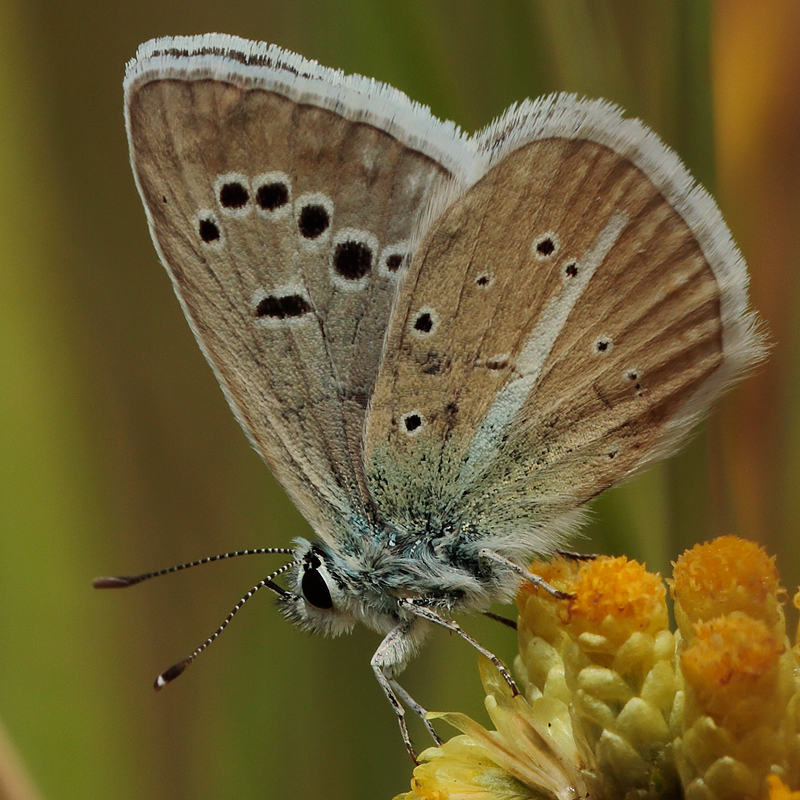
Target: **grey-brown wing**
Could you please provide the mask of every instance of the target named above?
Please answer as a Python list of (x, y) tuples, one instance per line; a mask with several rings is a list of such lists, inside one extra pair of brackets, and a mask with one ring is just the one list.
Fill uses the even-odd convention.
[(377, 373), (386, 326), (417, 217), (436, 184), (449, 180), (448, 169), (369, 109), (378, 108), (387, 119), (415, 112), (432, 119), (379, 85), (333, 87), (343, 77), (275, 49), (242, 52), (234, 47), (258, 47), (226, 38), (222, 54), (218, 37), (196, 37), (179, 47), (174, 40), (153, 44), (131, 65), (126, 83), (126, 110), (132, 164), (155, 242), (188, 320), (236, 415), (254, 445), (312, 525), (324, 535), (333, 514), (346, 518), (370, 514), (362, 462), (363, 420)]
[(602, 104), (565, 97), (528, 106), (498, 123), (485, 137), (489, 168), (477, 183), (447, 206), (414, 256), (403, 297), (393, 317), (367, 427), (367, 477), (380, 510), (401, 527), (413, 530), (433, 522), (447, 529), (479, 530), (512, 553), (548, 548), (561, 537), (573, 513), (590, 498), (671, 450), (720, 390), (762, 353), (747, 306), (745, 266), (712, 200), (694, 185), (675, 157), (653, 135)]

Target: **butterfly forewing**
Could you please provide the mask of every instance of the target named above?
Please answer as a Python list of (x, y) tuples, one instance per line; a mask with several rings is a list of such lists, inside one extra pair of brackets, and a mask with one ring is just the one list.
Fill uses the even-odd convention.
[(212, 79), (202, 59), (177, 79), (141, 76), (127, 88), (127, 110), (132, 162), (154, 237), (191, 325), (233, 408), (249, 437), (315, 528), (324, 534), (334, 509), (338, 515), (369, 517), (361, 456), (363, 420), (376, 375), (388, 317), (405, 264), (415, 220), (435, 185), (449, 179), (446, 168), (374, 124), (348, 118), (306, 98), (306, 103), (286, 96), (291, 70), (265, 66), (262, 87), (235, 75), (237, 63), (231, 58), (225, 80)]
[(567, 135), (524, 135), (469, 191), (453, 201), (429, 230), (415, 257), (392, 323), (367, 428), (367, 473), (381, 511), (400, 524), (423, 529), (435, 518), (440, 526), (476, 525), (490, 534), (521, 533), (520, 520), (539, 549), (557, 540), (559, 525), (587, 500), (668, 451), (722, 385), (719, 375), (728, 355), (723, 345), (722, 308), (725, 290), (719, 276), (741, 265), (712, 266), (690, 224), (633, 156), (572, 130)]

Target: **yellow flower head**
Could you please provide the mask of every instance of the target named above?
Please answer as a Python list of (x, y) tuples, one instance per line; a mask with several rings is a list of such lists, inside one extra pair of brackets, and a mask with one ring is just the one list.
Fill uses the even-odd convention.
[(767, 797), (767, 776), (778, 775), (795, 784), (800, 774), (800, 743), (797, 712), (800, 686), (798, 670), (786, 636), (781, 601), (782, 593), (774, 563), (757, 545), (730, 537), (724, 537), (686, 552), (676, 563), (672, 585), (676, 617), (686, 644), (679, 658), (685, 686), (680, 735), (674, 742), (675, 759), (687, 796), (713, 788), (713, 797), (728, 800)]
[(665, 587), (660, 577), (647, 572), (641, 564), (623, 557), (616, 558), (601, 557), (582, 564), (571, 586), (567, 590), (575, 596), (568, 604), (566, 627), (575, 637), (585, 633), (602, 635), (619, 643), (628, 639), (632, 633), (637, 632), (653, 634), (667, 626), (668, 619), (665, 601)]
[(752, 699), (762, 683), (776, 678), (779, 659), (786, 649), (784, 643), (763, 621), (754, 619), (738, 610), (726, 616), (695, 625), (695, 636), (680, 658), (684, 679), (691, 687), (706, 713), (719, 722), (729, 715), (736, 704)]
[(414, 772), (411, 791), (395, 800), (470, 800), (526, 800), (538, 796), (531, 789), (518, 781), (493, 761), (485, 749), (467, 735), (455, 736), (439, 748), (429, 748), (420, 755), (420, 763)]
[[(564, 648), (568, 645), (569, 637), (564, 628), (564, 601), (557, 599), (547, 592), (537, 588), (531, 583), (526, 582), (522, 585), (516, 599), (519, 612), (518, 622), (520, 657), (524, 663), (518, 664), (517, 668), (529, 698), (534, 699), (538, 696), (548, 679), (561, 680), (560, 674), (551, 672), (552, 667), (560, 668)], [(551, 586), (564, 592), (572, 592), (581, 564), (574, 560), (558, 557), (549, 562), (536, 561), (529, 568), (532, 573), (540, 577)]]
[(564, 599), (527, 583), (517, 594), (519, 652), (514, 665), (526, 694), (516, 696), (487, 660), (481, 663), (487, 709), (496, 730), (488, 730), (462, 714), (431, 714), (459, 729), (464, 734), (423, 753), (407, 800), (668, 800), (800, 800), (800, 661), (800, 643), (792, 650), (785, 632), (781, 589), (774, 561), (757, 545), (728, 536), (694, 548), (678, 558), (670, 585), (681, 635), (669, 631), (664, 582), (633, 560), (605, 557), (584, 561), (560, 557), (532, 565), (531, 571), (569, 596)]
[(759, 619), (783, 632), (782, 593), (774, 557), (768, 557), (763, 548), (756, 544), (733, 536), (723, 536), (711, 542), (697, 545), (680, 556), (674, 564), (673, 580), (669, 581), (675, 605), (676, 619), (684, 639), (692, 639), (694, 622), (710, 620), (735, 611), (744, 612), (754, 619)]
[(565, 706), (542, 698), (531, 706), (521, 696), (513, 694), (508, 685), (488, 659), (481, 658), (480, 671), (486, 694), (486, 708), (497, 730), (491, 732), (465, 715), (456, 713), (431, 713), (429, 717), (446, 721), (467, 735), (455, 737), (439, 748), (430, 748), (422, 753), (412, 781), (412, 791), (394, 800), (532, 800), (536, 799), (569, 800), (586, 796), (586, 787), (580, 771), (580, 761), (572, 738), (568, 711)]
[(770, 775), (767, 780), (769, 792), (769, 800), (800, 800), (800, 791), (791, 791), (787, 785), (776, 775)]

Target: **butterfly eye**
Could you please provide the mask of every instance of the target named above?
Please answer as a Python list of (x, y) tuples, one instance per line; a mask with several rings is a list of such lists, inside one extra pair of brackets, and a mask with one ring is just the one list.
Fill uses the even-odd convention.
[(321, 609), (331, 609), (333, 604), (330, 592), (326, 584), (324, 579), (318, 570), (312, 566), (304, 572), (301, 583), (301, 589), (306, 601), (316, 608)]

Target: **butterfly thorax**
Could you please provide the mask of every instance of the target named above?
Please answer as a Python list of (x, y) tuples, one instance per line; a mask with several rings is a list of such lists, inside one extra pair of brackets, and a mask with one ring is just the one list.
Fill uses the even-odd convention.
[(303, 539), (296, 540), (295, 557), (299, 563), (290, 574), (291, 594), (281, 598), (281, 609), (289, 619), (307, 630), (333, 635), (349, 632), (357, 621), (383, 634), (413, 617), (402, 601), (413, 600), (440, 614), (447, 616), (473, 611), (487, 610), (492, 601), (508, 599), (519, 581), (513, 573), (478, 557), (479, 547), (456, 535), (434, 537), (428, 532), (413, 535), (381, 530), (367, 536), (345, 537), (342, 547), (335, 547), (324, 541), (309, 542)]

